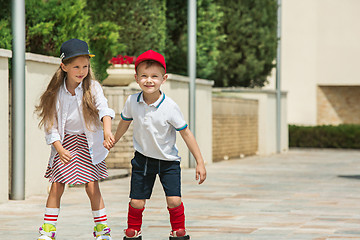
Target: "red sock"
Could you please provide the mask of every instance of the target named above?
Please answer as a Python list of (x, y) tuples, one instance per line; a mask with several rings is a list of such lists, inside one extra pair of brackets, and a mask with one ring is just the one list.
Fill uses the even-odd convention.
[(184, 206), (182, 202), (181, 205), (177, 207), (173, 208), (168, 208), (168, 209), (170, 216), (170, 221), (173, 232), (179, 229), (185, 229), (185, 221)]
[(138, 231), (140, 231), (142, 223), (142, 212), (143, 212), (145, 208), (141, 209), (136, 209), (131, 206), (129, 202), (128, 219), (128, 228), (134, 229)]

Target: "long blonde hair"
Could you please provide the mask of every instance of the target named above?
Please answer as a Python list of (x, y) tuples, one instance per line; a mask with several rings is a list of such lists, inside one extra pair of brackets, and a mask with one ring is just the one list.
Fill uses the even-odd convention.
[[(45, 91), (41, 96), (39, 105), (35, 106), (35, 111), (40, 119), (39, 126), (40, 128), (44, 126), (46, 131), (49, 132), (52, 127), (57, 119), (56, 108), (57, 97), (60, 87), (64, 84), (64, 80), (66, 76), (66, 72), (62, 70), (61, 65), (53, 76)], [(91, 92), (91, 86), (92, 76), (91, 69), (89, 63), (89, 70), (88, 74), (84, 79), (82, 83), (83, 94), (82, 103), (83, 115), (85, 122), (86, 128), (91, 131), (95, 131), (94, 127), (96, 128), (100, 126), (98, 111), (95, 105), (95, 101), (94, 97)], [(62, 61), (66, 65), (72, 62), (76, 57)]]

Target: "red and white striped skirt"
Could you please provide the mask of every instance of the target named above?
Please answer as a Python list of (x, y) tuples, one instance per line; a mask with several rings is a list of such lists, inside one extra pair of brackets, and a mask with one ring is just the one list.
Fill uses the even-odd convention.
[(44, 177), (49, 179), (50, 182), (57, 182), (69, 184), (83, 184), (94, 181), (107, 178), (108, 174), (106, 166), (105, 161), (103, 161), (96, 165), (93, 164), (89, 151), (87, 139), (85, 133), (77, 135), (65, 134), (63, 142), (63, 147), (69, 151), (72, 157), (71, 161), (65, 165), (61, 163), (60, 158), (58, 154), (56, 154), (51, 168), (50, 163), (49, 164)]

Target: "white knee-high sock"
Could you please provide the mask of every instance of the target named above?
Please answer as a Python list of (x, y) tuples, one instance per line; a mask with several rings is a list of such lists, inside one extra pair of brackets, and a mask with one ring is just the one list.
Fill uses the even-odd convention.
[(104, 208), (96, 211), (92, 211), (93, 216), (95, 225), (100, 224), (108, 225), (107, 224), (107, 220), (106, 209)]
[(60, 209), (61, 208), (45, 208), (44, 221), (44, 223), (52, 224), (52, 225), (56, 226), (57, 221)]

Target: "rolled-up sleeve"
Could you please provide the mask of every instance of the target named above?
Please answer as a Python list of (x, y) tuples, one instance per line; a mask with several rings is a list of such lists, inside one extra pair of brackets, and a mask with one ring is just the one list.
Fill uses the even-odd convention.
[(56, 141), (61, 141), (60, 133), (59, 132), (57, 128), (57, 125), (56, 120), (55, 122), (51, 129), (49, 130), (51, 131), (46, 131), (45, 129), (45, 135), (46, 143), (49, 145), (55, 142)]
[(97, 108), (99, 112), (99, 116), (100, 122), (104, 116), (109, 116), (113, 119), (115, 116), (115, 111), (112, 109), (108, 107), (108, 102), (105, 96), (104, 95), (103, 90), (101, 86), (97, 81), (93, 81), (93, 88), (95, 100), (96, 108)]

